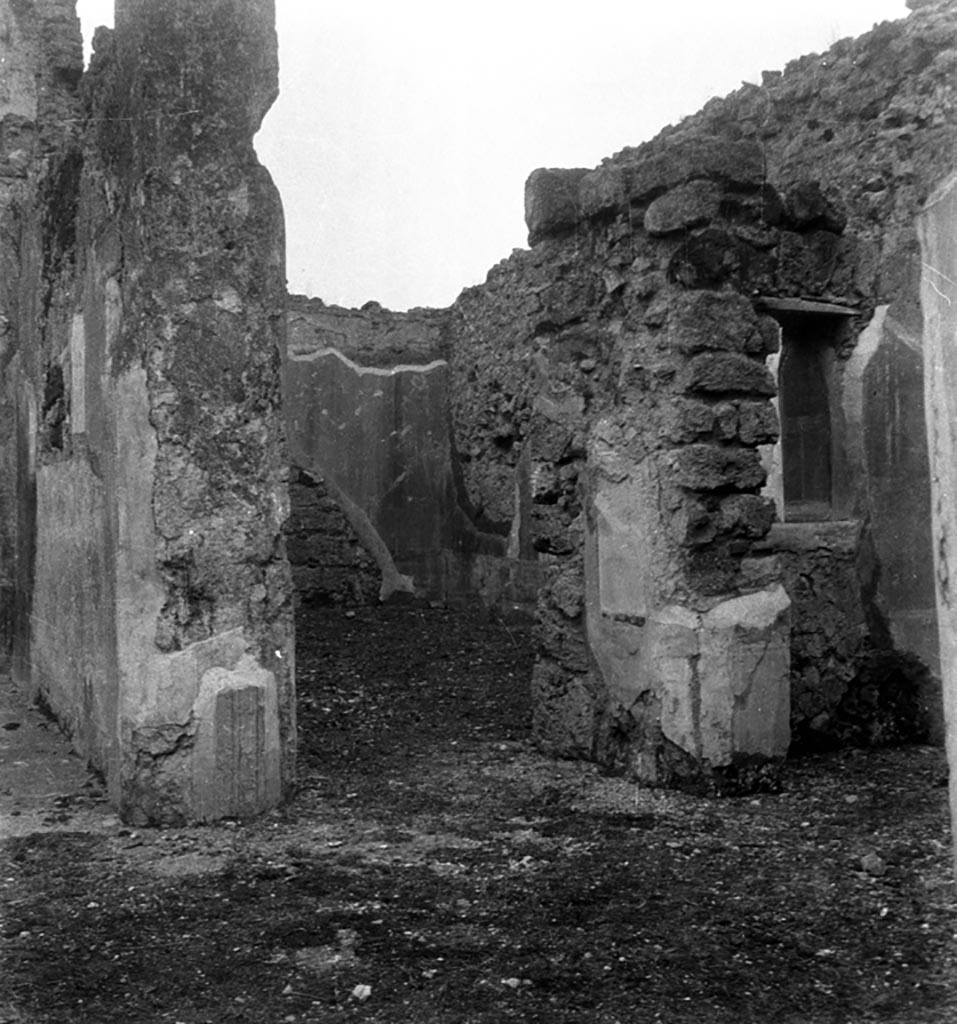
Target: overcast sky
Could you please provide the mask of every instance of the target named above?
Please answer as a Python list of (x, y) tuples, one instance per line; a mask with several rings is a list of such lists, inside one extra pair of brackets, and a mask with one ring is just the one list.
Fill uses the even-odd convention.
[[(592, 167), (612, 153), (645, 140), (708, 102), (805, 53), (821, 52), (839, 39), (907, 15), (905, 0), (657, 0), (574, 0), (276, 0), (281, 93), (256, 140), (257, 151), (280, 187), (286, 214), (289, 289), (354, 307), (372, 298), (393, 309), (450, 305), (462, 288), (482, 281), (490, 267), (527, 242), (522, 210), (524, 180), (535, 167)], [(78, 0), (85, 36), (95, 24), (112, 24), (112, 0)]]

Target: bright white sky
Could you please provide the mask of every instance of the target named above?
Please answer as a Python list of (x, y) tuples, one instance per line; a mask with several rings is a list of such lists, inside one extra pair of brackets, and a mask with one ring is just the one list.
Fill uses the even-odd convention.
[[(462, 288), (483, 281), (489, 268), (527, 242), (522, 210), (524, 181), (535, 167), (592, 167), (624, 146), (638, 144), (708, 102), (806, 53), (823, 51), (840, 38), (862, 34), (877, 22), (906, 16), (905, 0), (657, 0), (481, 0), (276, 0), (281, 93), (256, 140), (257, 151), (281, 190), (286, 218), (289, 289), (352, 307), (373, 299), (392, 309), (450, 305)], [(96, 24), (112, 24), (112, 0), (77, 0), (87, 38)]]

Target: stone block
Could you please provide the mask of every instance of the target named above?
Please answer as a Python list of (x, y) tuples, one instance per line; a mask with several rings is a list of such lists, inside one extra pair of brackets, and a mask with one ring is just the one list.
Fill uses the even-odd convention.
[(668, 280), (687, 288), (718, 288), (729, 282), (742, 282), (750, 279), (749, 267), (754, 255), (750, 247), (726, 231), (715, 227), (708, 227), (686, 238), (672, 256), (667, 269)]
[(764, 363), (736, 353), (717, 352), (698, 355), (692, 359), (682, 373), (684, 392), (699, 392), (711, 394), (748, 393), (771, 397), (776, 394), (776, 383)]
[(840, 237), (831, 231), (816, 230), (803, 235), (795, 232), (782, 231), (777, 252), (777, 283), (783, 294), (818, 295), (825, 291), (835, 271), (840, 253)]
[(551, 169), (539, 168), (530, 174), (525, 185), (525, 219), (529, 234), (529, 245), (533, 246), (541, 239), (567, 231), (575, 225), (582, 216), (579, 198), (579, 182), (588, 173), (586, 169)]
[(685, 353), (694, 354), (709, 351), (721, 351), (759, 353), (765, 351), (765, 344), (756, 315), (750, 301), (739, 293), (702, 290), (680, 293), (673, 301), (668, 317), (667, 336), (669, 346)]
[(535, 409), (528, 426), (528, 434), (536, 457), (541, 460), (556, 463), (579, 450), (580, 441), (575, 429), (580, 430), (582, 400), (574, 392), (568, 392), (565, 398), (578, 400), (564, 402), (550, 401), (548, 396), (536, 396)]
[(187, 646), (182, 650), (154, 657), (152, 675), (145, 693), (138, 695), (136, 706), (127, 710), (141, 721), (185, 721), (193, 714), (204, 676), (217, 668), (225, 671), (235, 669), (243, 658), (248, 639), (241, 629), (233, 629)]
[(760, 145), (750, 140), (732, 141), (715, 137), (705, 136), (671, 143), (665, 148), (656, 152), (639, 151), (619, 158), (583, 175), (580, 185), (579, 199), (582, 215), (589, 218), (611, 214), (631, 204), (645, 203), (674, 187), (695, 179), (712, 179), (737, 186), (758, 188), (764, 183), (765, 173), (764, 153)]
[(192, 760), (192, 817), (200, 821), (253, 815), (278, 805), (281, 795), (279, 724), (276, 679), (272, 673), (260, 667), (250, 655), (244, 655), (233, 669), (218, 666), (209, 669), (203, 674), (194, 713), (197, 724)]
[(708, 437), (712, 434), (715, 424), (715, 410), (713, 404), (686, 398), (680, 398), (667, 405), (663, 413), (664, 423), (663, 428), (666, 436), (675, 443), (687, 443), (702, 438)]
[(714, 181), (696, 180), (675, 187), (653, 201), (645, 212), (644, 228), (650, 235), (661, 236), (710, 223), (718, 216), (721, 198), (721, 189)]
[(761, 188), (759, 193), (760, 203), (760, 219), (766, 226), (775, 227), (781, 225), (786, 216), (786, 208), (783, 200), (775, 188), (765, 183)]
[(701, 739), (700, 756), (714, 766), (727, 765), (743, 755), (782, 758), (786, 755), (790, 740), (789, 600), (783, 588), (779, 586), (722, 602), (702, 617), (698, 671), (700, 683), (698, 728)]
[(717, 534), (718, 524), (712, 510), (702, 502), (695, 499), (690, 499), (685, 502), (683, 514), (676, 516), (673, 521), (673, 531), (683, 544), (693, 547), (698, 547), (709, 544), (714, 540)]
[(759, 495), (745, 494), (735, 494), (721, 500), (719, 521), (722, 532), (740, 534), (750, 538), (760, 538), (767, 534), (775, 518), (775, 506), (773, 500)]
[(744, 556), (740, 561), (737, 582), (738, 587), (742, 590), (754, 590), (765, 589), (776, 584), (781, 578), (782, 574), (780, 560), (774, 555)]
[(591, 274), (587, 264), (582, 263), (575, 266), (572, 271), (553, 280), (545, 287), (541, 289), (539, 296), (540, 308), (540, 323), (562, 326), (586, 319), (590, 314), (603, 288), (598, 279)]
[(751, 141), (731, 141), (717, 137), (701, 136), (670, 144), (662, 150), (637, 161), (627, 168), (629, 199), (634, 203), (645, 201), (656, 194), (692, 179), (713, 179), (739, 186), (760, 187), (766, 176), (764, 152), (758, 143)]
[(846, 212), (833, 200), (827, 197), (822, 191), (818, 182), (802, 182), (788, 191), (785, 198), (786, 214), (791, 223), (801, 230), (817, 227), (838, 233), (843, 231), (847, 222)]
[(551, 603), (569, 620), (579, 619), (584, 607), (584, 582), (579, 573), (564, 572), (552, 581), (548, 598)]
[(660, 697), (662, 734), (670, 741), (708, 767), (726, 767), (744, 757), (779, 758), (785, 756), (790, 739), (789, 726), (790, 697), (789, 680), (788, 625), (789, 599), (781, 586), (776, 585), (760, 592), (725, 601), (702, 616), (675, 605), (659, 610), (648, 623), (644, 638), (644, 655), (654, 674), (654, 686)]
[(582, 178), (579, 185), (579, 202), (582, 215), (587, 218), (594, 218), (612, 213), (627, 206), (626, 171), (621, 166), (605, 165), (587, 173)]
[(779, 352), (781, 345), (781, 326), (773, 317), (766, 315), (760, 315), (758, 319), (760, 346), (754, 349), (750, 348), (746, 349), (750, 354), (760, 354), (773, 355)]
[(757, 445), (772, 444), (777, 441), (780, 431), (778, 413), (770, 401), (741, 401), (738, 405), (738, 436), (745, 445)]
[(732, 441), (737, 437), (738, 429), (738, 408), (737, 403), (729, 402), (719, 402), (714, 407), (717, 438), (722, 441)]
[(676, 472), (676, 482), (682, 487), (692, 490), (704, 491), (731, 488), (739, 490), (748, 490), (759, 487), (765, 482), (765, 471), (761, 463), (759, 454), (755, 449), (701, 444), (693, 444), (674, 450), (673, 455)]

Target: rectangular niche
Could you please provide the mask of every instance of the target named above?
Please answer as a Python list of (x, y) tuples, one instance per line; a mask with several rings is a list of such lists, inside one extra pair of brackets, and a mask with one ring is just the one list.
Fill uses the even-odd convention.
[(847, 518), (849, 490), (838, 353), (851, 339), (856, 311), (832, 304), (805, 300), (762, 298), (757, 309), (774, 317), (781, 327), (780, 351), (770, 362), (778, 384), (777, 406), (782, 434), (771, 459), (769, 490), (774, 494), (783, 522), (818, 522)]

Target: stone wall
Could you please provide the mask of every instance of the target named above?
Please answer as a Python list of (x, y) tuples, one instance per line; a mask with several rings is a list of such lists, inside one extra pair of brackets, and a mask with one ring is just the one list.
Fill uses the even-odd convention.
[[(537, 592), (536, 738), (550, 752), (594, 758), (646, 782), (740, 789), (769, 783), (792, 740), (873, 742), (923, 734), (937, 670), (937, 607), (946, 619), (946, 441), (947, 399), (923, 364), (925, 344), (946, 379), (941, 273), (947, 275), (948, 192), (927, 206), (921, 243), (917, 216), (952, 165), (956, 11), (945, 0), (917, 3), (910, 17), (796, 62), (592, 169), (534, 171), (525, 190), (530, 250), (514, 253), (446, 311), (343, 310), (299, 299), (286, 320), (280, 201), (250, 142), (277, 89), (271, 3), (128, 0), (83, 75), (77, 21), (67, 0), (3, 1), (0, 293), (0, 623), (5, 661), (53, 707), (83, 753), (106, 774), (112, 799), (129, 820), (172, 822), (254, 812), (276, 804), (295, 777), (291, 584), (285, 549), (289, 465), (298, 506), (286, 535), (297, 549), (298, 575), (328, 600), (368, 600), (375, 566), (380, 600), (396, 592), (522, 609)], [(929, 462), (922, 395), (931, 394)]]
[(323, 482), (314, 478), (308, 473), (293, 466), (289, 483), (290, 503), (290, 516), (285, 525), (286, 546), (292, 572), (294, 590), (299, 600), (309, 603), (347, 607), (377, 604), (381, 590), (381, 574), (375, 560), (365, 547), (344, 513)]
[[(284, 397), (292, 464), (326, 493), (318, 503), (313, 488), (292, 488), (295, 541), (290, 550), (298, 592), (305, 598), (351, 601), (405, 594), (450, 604), (478, 600), (507, 611), (529, 611), (538, 585), (534, 554), (523, 560), (510, 555), (509, 523), (490, 522), (475, 513), (463, 491), (459, 461), (450, 442), (448, 402), (448, 311), (417, 310), (396, 314), (370, 302), (360, 310), (348, 310), (297, 297), (291, 300)], [(343, 560), (362, 571), (350, 588), (341, 578)], [(379, 568), (380, 584), (374, 595), (367, 583), (369, 559)]]
[(925, 321), (925, 372), (927, 428), (931, 458), (934, 467), (932, 519), (935, 569), (935, 594), (939, 619), (941, 666), (944, 688), (952, 821), (957, 822), (957, 648), (957, 603), (954, 592), (954, 539), (957, 535), (957, 366), (957, 220), (957, 175), (951, 174), (928, 201), (919, 221), (922, 263), (921, 298)]
[(449, 317), (448, 311), (418, 308), (405, 312), (394, 312), (371, 300), (358, 310), (325, 304), (320, 299), (292, 294), (289, 298), (287, 337), (288, 351), (293, 356), (304, 355), (325, 349), (333, 349), (359, 365), (371, 367), (390, 368), (404, 364), (426, 364), (445, 358), (448, 344), (447, 326)]
[[(472, 501), (498, 519), (518, 522), (523, 543), (540, 552), (549, 572), (539, 600), (539, 656), (535, 671), (535, 731), (543, 747), (558, 753), (595, 757), (646, 781), (721, 784), (784, 755), (788, 745), (788, 604), (775, 561), (754, 550), (774, 519), (773, 502), (758, 493), (765, 480), (759, 448), (777, 438), (777, 421), (770, 400), (776, 388), (764, 360), (777, 347), (777, 327), (731, 286), (741, 269), (724, 247), (725, 207), (733, 202), (735, 225), (757, 232), (769, 199), (759, 147), (705, 138), (653, 162), (636, 173), (635, 201), (624, 213), (568, 226), (567, 194), (589, 180), (579, 172), (538, 171), (529, 179), (526, 204), (533, 247), (494, 269), (485, 286), (467, 291), (456, 304), (452, 356), (454, 425)], [(710, 225), (701, 241), (688, 235), (689, 225)]]
[[(535, 674), (536, 734), (547, 749), (615, 762), (645, 780), (745, 778), (750, 755), (774, 759), (789, 747), (787, 678), (795, 690), (790, 726), (798, 737), (866, 741), (925, 735), (935, 702), (936, 636), (930, 537), (930, 475), (923, 428), (917, 212), (952, 162), (956, 11), (947, 3), (927, 3), (906, 19), (800, 60), (708, 107), (642, 146), (624, 150), (594, 170), (538, 170), (529, 179), (525, 199), (531, 251), (514, 253), (452, 307), (450, 363), (455, 437), (470, 503), (493, 521), (512, 524), (524, 547), (539, 552), (550, 573), (539, 600), (540, 654)], [(784, 478), (794, 474), (793, 452), (784, 469), (770, 399), (776, 389), (779, 337), (792, 367), (799, 342), (820, 353), (807, 363), (821, 378), (826, 495), (784, 508)], [(790, 656), (784, 650), (788, 613), (781, 580), (792, 599)], [(792, 521), (770, 535), (774, 504)], [(822, 489), (810, 450), (806, 487)], [(803, 412), (782, 415), (791, 438)]]
[[(434, 566), (457, 543), (451, 522), (461, 515), (489, 542), (495, 577), (539, 587), (534, 729), (542, 746), (556, 753), (593, 757), (647, 781), (726, 787), (768, 783), (786, 749), (942, 736), (930, 524), (930, 473), (924, 424), (918, 211), (952, 160), (956, 14), (949, 3), (917, 2), (912, 16), (788, 65), (592, 169), (539, 169), (525, 187), (530, 250), (515, 252), (447, 310), (390, 314), (373, 303), (356, 312), (301, 302), (291, 318), (287, 413), (297, 461), (361, 512), (346, 517), (393, 583), (413, 574), (435, 596), (449, 596), (449, 567)], [(408, 528), (385, 497), (401, 495), (420, 512), (415, 557), (399, 556)], [(399, 380), (418, 375), (417, 416), (434, 409), (420, 424), (396, 396)], [(359, 449), (377, 453), (363, 479), (352, 478)], [(433, 452), (415, 493), (406, 491), (424, 452)], [(451, 410), (452, 446), (447, 450), (439, 408)], [(409, 428), (410, 448), (396, 444), (390, 423)], [(462, 593), (481, 584), (473, 571), (457, 575)]]
[(19, 57), (39, 73), (36, 109), (14, 91), (4, 124), (7, 163), (19, 176), (7, 195), (3, 237), (4, 395), (17, 428), (4, 434), (3, 465), (15, 467), (17, 508), (0, 510), (16, 533), (1, 548), (5, 586), (13, 588), (14, 671), (53, 709), (81, 752), (105, 775), (114, 804), (132, 822), (179, 822), (253, 813), (275, 805), (296, 777), (291, 589), (281, 530), (287, 511), (287, 458), (279, 409), (285, 310), (282, 212), (271, 178), (256, 160), (251, 140), (278, 87), (272, 4), (129, 1), (119, 7), (115, 32), (98, 34), (92, 68), (83, 77), (79, 27), (68, 5), (42, 0), (3, 7), (14, 40), (42, 39), (40, 51), (17, 43)]
[[(0, 213), (10, 226), (9, 211), (35, 168), (69, 143), (76, 133), (76, 120), (80, 107), (78, 83), (82, 73), (82, 40), (71, 0), (50, 1), (20, 6), (15, 12), (9, 2), (0, 7), (4, 29), (0, 42), (0, 59), (4, 68), (0, 89)], [(27, 613), (22, 601), (32, 575), (33, 535), (29, 525), (34, 501), (28, 437), (31, 417), (36, 415), (29, 396), (15, 386), (14, 367), (25, 361), (17, 355), (16, 324), (19, 307), (33, 297), (20, 295), (16, 286), (21, 248), (16, 234), (10, 234), (0, 249), (0, 669), (9, 664), (13, 655), (22, 666), (29, 657), (14, 626)], [(31, 369), (43, 359), (38, 351), (33, 357)], [(24, 252), (25, 258), (37, 259), (36, 252)], [(54, 225), (47, 221), (48, 235)]]
[(776, 525), (768, 535), (767, 548), (776, 552), (782, 564), (786, 589), (792, 601), (791, 672), (792, 752), (805, 752), (847, 745), (865, 746), (928, 738), (930, 701), (939, 701), (939, 682), (920, 658), (907, 648), (897, 648), (890, 642), (884, 625), (868, 598), (875, 590), (873, 575), (878, 566), (861, 521), (855, 519), (828, 523), (792, 523)]
[[(852, 479), (845, 514), (865, 523), (861, 578), (872, 634), (879, 646), (915, 654), (935, 678), (939, 675), (930, 538), (930, 476), (923, 425), (921, 266), (916, 221), (923, 204), (952, 166), (955, 146), (954, 87), (957, 64), (957, 10), (944, 0), (915, 1), (906, 20), (882, 24), (861, 38), (841, 40), (825, 53), (808, 55), (789, 64), (783, 73), (765, 73), (761, 86), (746, 86), (726, 98), (712, 101), (702, 112), (661, 135), (662, 146), (701, 130), (758, 139), (766, 156), (769, 179), (783, 192), (809, 181), (819, 183), (821, 193), (835, 205), (845, 223), (837, 249), (825, 233), (827, 216), (820, 203), (806, 206), (801, 217), (815, 217), (820, 259), (809, 263), (803, 279), (794, 273), (780, 294), (832, 296), (852, 302), (861, 314), (858, 340), (844, 367), (841, 400)], [(931, 737), (942, 738), (939, 687), (923, 688)], [(834, 269), (827, 284), (815, 279), (814, 266)], [(852, 244), (857, 251), (853, 264), (847, 261), (842, 247)], [(786, 250), (794, 240), (782, 231), (781, 243)]]

